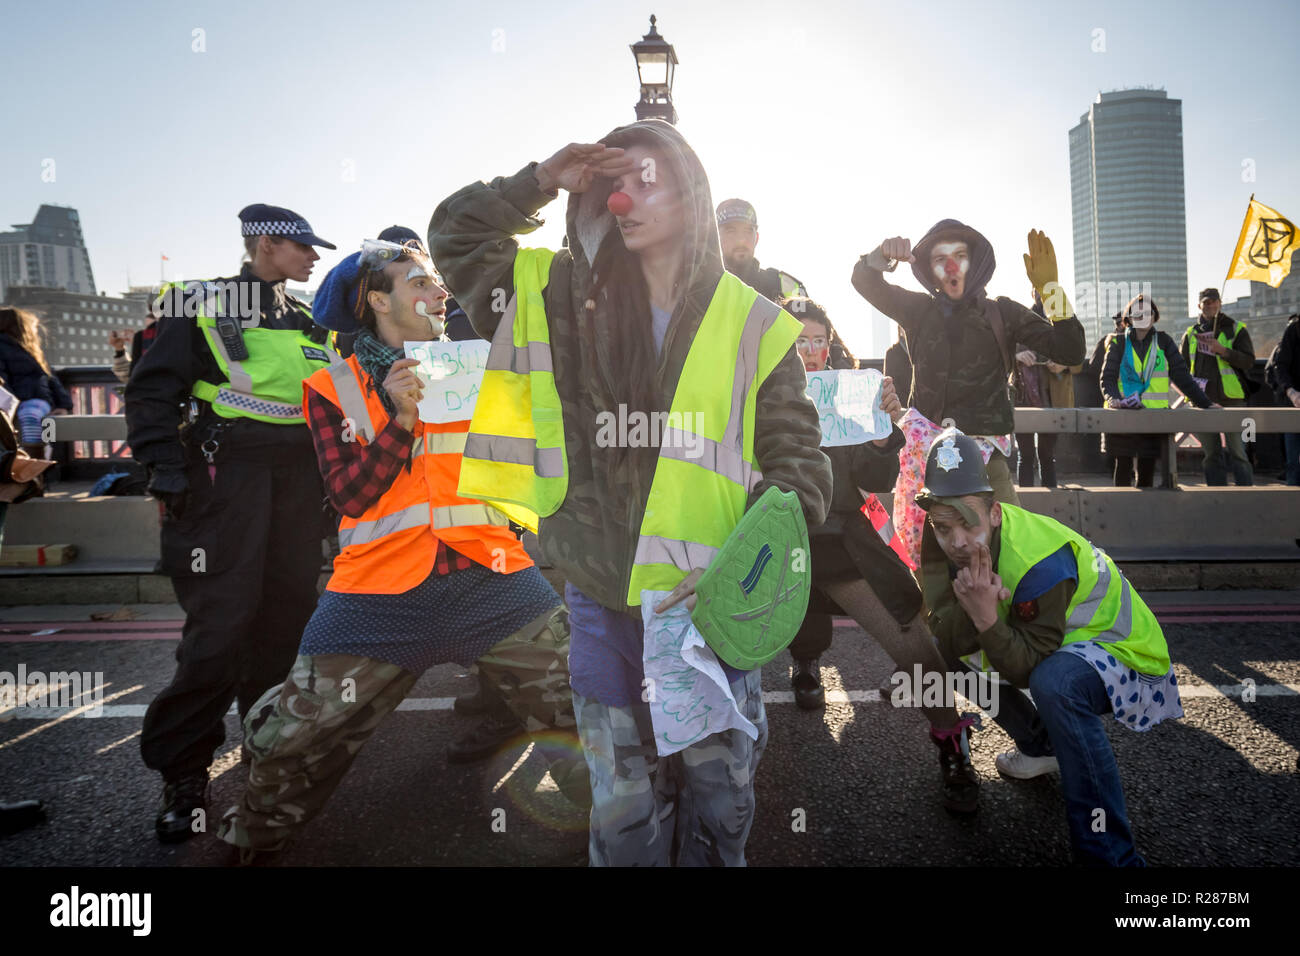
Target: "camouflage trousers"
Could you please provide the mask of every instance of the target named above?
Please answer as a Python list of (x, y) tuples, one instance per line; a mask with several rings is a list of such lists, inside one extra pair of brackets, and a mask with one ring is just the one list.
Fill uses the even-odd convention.
[(628, 707), (610, 706), (573, 694), (579, 734), (590, 772), (592, 801), (588, 858), (591, 866), (745, 866), (744, 852), (755, 811), (754, 777), (769, 735), (758, 670), (752, 671), (730, 685), (742, 712), (760, 731), (756, 742), (737, 729), (711, 735), (668, 758), (657, 755), (649, 705), (640, 702)]
[[(253, 755), (243, 802), (225, 812), (217, 835), (231, 845), (259, 850), (277, 850), (321, 811), (362, 747), (383, 719), (405, 699), (419, 675), (393, 664), (352, 654), (299, 655), (286, 681), (266, 692), (251, 708), (244, 723), (245, 745)], [(568, 678), (569, 635), (566, 610), (559, 606), (545, 612), (489, 649), (476, 663), (480, 681), (489, 681), (530, 733), (544, 730), (577, 733)], [(566, 797), (584, 807), (590, 801), (586, 767), (574, 748), (556, 744), (542, 749), (551, 762), (550, 773)]]

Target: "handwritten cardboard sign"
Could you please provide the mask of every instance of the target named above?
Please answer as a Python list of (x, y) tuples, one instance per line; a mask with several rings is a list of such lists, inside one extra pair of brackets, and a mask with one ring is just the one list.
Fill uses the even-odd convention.
[(847, 446), (885, 437), (891, 433), (893, 425), (888, 415), (880, 409), (880, 396), (883, 380), (882, 373), (873, 369), (843, 369), (809, 373), (806, 394), (817, 408), (821, 423), (823, 447)]
[(404, 342), (407, 357), (418, 359), (420, 363), (415, 369), (424, 382), (424, 397), (418, 405), (421, 420), (430, 423), (445, 423), (471, 419), (476, 404), (491, 343), (481, 340)]

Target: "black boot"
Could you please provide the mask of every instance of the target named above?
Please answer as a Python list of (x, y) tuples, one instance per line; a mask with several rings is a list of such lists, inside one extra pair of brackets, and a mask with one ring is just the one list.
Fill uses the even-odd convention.
[(975, 814), (978, 809), (979, 778), (970, 760), (969, 739), (976, 718), (964, 716), (953, 728), (937, 731), (932, 727), (930, 731), (931, 738), (938, 747), (941, 772), (944, 806), (951, 813), (963, 815)]
[(155, 825), (159, 841), (166, 843), (178, 843), (189, 839), (197, 833), (193, 828), (193, 812), (197, 809), (206, 810), (208, 783), (207, 769), (178, 778), (165, 784)]
[(802, 710), (817, 710), (825, 707), (825, 695), (820, 679), (819, 657), (809, 660), (795, 659), (791, 683), (795, 693), (795, 701)]
[(499, 691), (480, 675), (479, 696), (484, 700), (486, 717), (468, 733), (450, 744), (447, 753), (449, 764), (469, 763), (484, 759), (495, 753), (511, 740), (523, 733), (523, 728), (519, 720), (509, 709)]
[(15, 833), (46, 820), (45, 808), (43, 802), (38, 800), (26, 800), (8, 804), (0, 803), (0, 836), (7, 836)]
[(491, 702), (484, 692), (482, 679), (480, 679), (478, 686), (472, 694), (457, 697), (454, 701), (453, 708), (456, 713), (468, 716), (475, 716), (487, 713), (491, 706)]

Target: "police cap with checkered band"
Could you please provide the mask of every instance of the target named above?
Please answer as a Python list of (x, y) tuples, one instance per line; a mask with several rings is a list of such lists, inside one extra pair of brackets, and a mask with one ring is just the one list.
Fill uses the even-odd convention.
[(333, 244), (317, 236), (304, 218), (289, 209), (260, 203), (255, 203), (244, 208), (238, 213), (241, 224), (241, 232), (244, 237), (267, 235), (283, 237), (305, 245), (319, 246), (333, 250), (338, 248)]

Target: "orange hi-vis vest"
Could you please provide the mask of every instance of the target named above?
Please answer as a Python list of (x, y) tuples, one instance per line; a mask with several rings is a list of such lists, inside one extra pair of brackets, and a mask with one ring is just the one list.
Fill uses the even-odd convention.
[[(481, 565), (506, 574), (534, 565), (501, 512), (482, 502), (457, 495), (463, 448), (469, 427), (469, 420), (442, 424), (416, 422), (409, 470), (403, 467), (386, 492), (359, 517), (342, 516), (339, 531), (340, 554), (335, 558), (327, 590), (348, 593), (395, 594), (411, 590), (423, 582), (433, 570), (439, 540)], [(305, 415), (305, 389), (313, 389), (343, 412), (352, 439), (368, 445), (391, 419), (376, 391), (365, 387), (368, 377), (354, 356), (314, 373), (303, 382)]]

